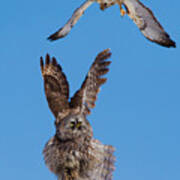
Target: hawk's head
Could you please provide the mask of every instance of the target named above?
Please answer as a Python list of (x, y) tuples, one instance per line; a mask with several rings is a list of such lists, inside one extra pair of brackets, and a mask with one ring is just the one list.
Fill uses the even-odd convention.
[(104, 10), (109, 7), (115, 4), (115, 0), (101, 0), (100, 5), (100, 9), (103, 10)]

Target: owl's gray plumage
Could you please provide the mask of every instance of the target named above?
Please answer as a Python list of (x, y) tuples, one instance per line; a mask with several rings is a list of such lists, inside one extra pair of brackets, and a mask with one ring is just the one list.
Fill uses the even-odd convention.
[(108, 48), (97, 56), (88, 73), (81, 87), (69, 101), (69, 88), (68, 83), (60, 65), (59, 66), (54, 58), (50, 59), (49, 55), (46, 56), (46, 64), (43, 63), (43, 58), (41, 58), (41, 69), (44, 81), (45, 92), (49, 106), (56, 119), (55, 123), (56, 129), (55, 136), (51, 138), (45, 146), (43, 151), (45, 162), (48, 167), (53, 173), (57, 175), (58, 180), (112, 180), (112, 173), (114, 169), (114, 161), (115, 159), (113, 155), (114, 149), (112, 146), (104, 145), (99, 141), (94, 139), (92, 129), (86, 117), (90, 112), (90, 108), (94, 107), (94, 105), (99, 88), (107, 79), (100, 76), (107, 74), (110, 61), (106, 61), (111, 55)]
[[(86, 0), (80, 7), (75, 10), (72, 16), (65, 25), (65, 26), (61, 28), (56, 32), (50, 36), (49, 36), (48, 40), (56, 40), (64, 37), (70, 32), (72, 28), (77, 22), (84, 12), (92, 3), (96, 2), (100, 5), (100, 9), (103, 10), (113, 5), (117, 4), (120, 6), (121, 14), (123, 15), (127, 13), (128, 15), (138, 27), (139, 29), (145, 37), (149, 40), (165, 47), (176, 47), (175, 43), (165, 31), (161, 25), (153, 14), (151, 10), (144, 5), (138, 0)], [(125, 11), (122, 7), (123, 4), (125, 7)]]

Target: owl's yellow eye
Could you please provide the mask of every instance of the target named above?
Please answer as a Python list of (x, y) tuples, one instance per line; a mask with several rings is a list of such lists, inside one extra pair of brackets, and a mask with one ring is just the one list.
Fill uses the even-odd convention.
[(75, 119), (70, 122), (70, 127), (73, 131), (76, 127), (76, 129), (80, 130), (82, 125), (82, 124), (81, 120), (80, 122), (78, 118)]
[(82, 123), (80, 120), (78, 123), (77, 121), (76, 127), (79, 129), (81, 127)]
[(73, 129), (74, 129), (76, 125), (75, 121), (71, 121), (70, 123), (70, 127)]

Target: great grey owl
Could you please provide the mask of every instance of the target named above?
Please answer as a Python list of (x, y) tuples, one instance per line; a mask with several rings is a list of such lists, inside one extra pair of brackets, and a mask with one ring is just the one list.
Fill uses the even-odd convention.
[(92, 128), (89, 123), (86, 117), (90, 112), (90, 108), (94, 107), (98, 92), (101, 85), (106, 82), (106, 78), (101, 78), (109, 71), (108, 67), (111, 62), (106, 60), (111, 56), (110, 50), (106, 49), (97, 56), (88, 73), (81, 87), (69, 101), (69, 86), (65, 75), (62, 70), (61, 66), (59, 65), (54, 57), (50, 58), (48, 54), (46, 56), (45, 65), (42, 56), (40, 60), (41, 70), (44, 81), (45, 92), (49, 106), (56, 119), (55, 121), (56, 133), (47, 143), (43, 151), (45, 162), (48, 167), (58, 178), (58, 180), (112, 180), (112, 173), (114, 169), (114, 163), (115, 157), (113, 156), (114, 148), (108, 145), (104, 145), (99, 141), (93, 138)]

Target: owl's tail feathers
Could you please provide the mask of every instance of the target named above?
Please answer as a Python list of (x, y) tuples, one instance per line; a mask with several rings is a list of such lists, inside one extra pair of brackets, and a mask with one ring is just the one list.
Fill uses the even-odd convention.
[(107, 180), (111, 180), (112, 178), (112, 174), (115, 169), (114, 165), (115, 161), (115, 158), (113, 154), (115, 150), (112, 146), (108, 145), (104, 145), (104, 153), (105, 153), (104, 157), (103, 166), (103, 170), (101, 175), (103, 178), (103, 179)]
[(93, 146), (96, 152), (95, 156), (97, 160), (97, 163), (93, 175), (94, 173), (94, 176), (90, 178), (93, 180), (95, 179), (102, 180), (112, 180), (112, 174), (115, 169), (114, 162), (115, 164), (115, 158), (113, 154), (115, 150), (114, 147), (113, 147), (109, 145), (103, 145), (100, 141), (96, 140), (93, 140)]

